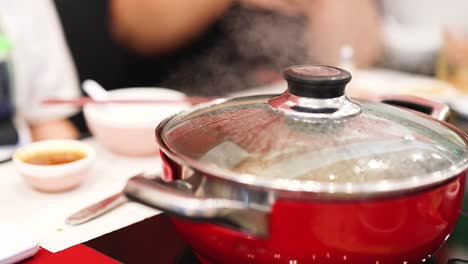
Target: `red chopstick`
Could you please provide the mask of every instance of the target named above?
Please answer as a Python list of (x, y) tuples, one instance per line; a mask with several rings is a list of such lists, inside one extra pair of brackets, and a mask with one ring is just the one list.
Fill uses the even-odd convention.
[(138, 99), (122, 100), (118, 99), (98, 101), (88, 97), (82, 97), (74, 99), (64, 99), (54, 98), (43, 100), (42, 103), (44, 105), (68, 105), (76, 107), (81, 107), (87, 104), (175, 104), (188, 103), (192, 105), (210, 101), (220, 97), (205, 97), (195, 96), (193, 97), (186, 97), (179, 99)]

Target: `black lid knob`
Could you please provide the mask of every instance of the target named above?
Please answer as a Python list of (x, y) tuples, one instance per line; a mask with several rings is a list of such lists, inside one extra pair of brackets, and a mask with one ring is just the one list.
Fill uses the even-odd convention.
[(288, 84), (289, 93), (299, 97), (316, 98), (322, 99), (339, 97), (344, 95), (345, 87), (347, 83), (351, 80), (351, 74), (345, 70), (336, 67), (316, 65), (300, 65), (288, 68), (283, 71), (283, 75)]

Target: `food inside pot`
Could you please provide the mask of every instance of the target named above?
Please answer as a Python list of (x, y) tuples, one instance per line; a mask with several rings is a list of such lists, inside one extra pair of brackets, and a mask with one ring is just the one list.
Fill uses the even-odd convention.
[(416, 149), (417, 150), (407, 149), (409, 150), (393, 151), (389, 153), (382, 153), (378, 156), (359, 156), (355, 158), (344, 160), (327, 159), (324, 154), (313, 151), (307, 153), (286, 155), (272, 159), (261, 157), (244, 160), (231, 169), (236, 172), (249, 174), (267, 178), (278, 178), (300, 180), (311, 180), (323, 182), (363, 182), (387, 179), (406, 178), (406, 171), (411, 171), (416, 175), (424, 175), (428, 173), (427, 164), (425, 163), (430, 163), (434, 166), (439, 166), (443, 167), (445, 162), (440, 154), (435, 154), (432, 150)]

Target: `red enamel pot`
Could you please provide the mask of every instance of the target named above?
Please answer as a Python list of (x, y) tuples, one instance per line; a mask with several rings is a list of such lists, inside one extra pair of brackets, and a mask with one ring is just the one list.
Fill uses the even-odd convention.
[[(344, 94), (345, 86), (351, 78), (349, 72), (333, 67), (310, 65), (302, 65), (285, 69), (284, 75), (289, 87), (283, 94), (217, 100), (175, 115), (162, 122), (157, 128), (156, 135), (163, 161), (163, 179), (154, 180), (135, 178), (124, 188), (127, 196), (173, 214), (173, 222), (193, 248), (203, 263), (348, 263), (371, 264), (419, 263), (435, 252), (444, 242), (452, 231), (461, 212), (468, 162), (467, 147), (468, 139), (464, 132), (442, 120), (449, 114), (446, 106), (415, 97), (397, 98), (380, 98), (378, 102), (351, 100)], [(407, 108), (421, 110), (427, 114), (417, 113)]]

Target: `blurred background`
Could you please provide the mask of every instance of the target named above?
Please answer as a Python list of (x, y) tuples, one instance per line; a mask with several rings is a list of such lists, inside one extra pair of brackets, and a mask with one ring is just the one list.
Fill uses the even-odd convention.
[[(419, 95), (449, 103), (462, 114), (468, 111), (463, 98), (468, 87), (468, 22), (463, 18), (468, 2), (461, 0), (437, 1), (369, 0), (338, 1), (334, 0), (155, 0), (39, 0), (33, 4), (25, 0), (0, 0), (0, 59), (9, 65), (0, 74), (3, 88), (9, 86), (9, 93), (3, 91), (1, 116), (11, 116), (13, 112), (25, 116), (36, 138), (42, 138), (39, 125), (45, 120), (68, 119), (81, 134), (87, 134), (87, 127), (79, 110), (41, 110), (36, 101), (51, 97), (72, 97), (83, 92), (79, 84), (86, 79), (93, 79), (109, 90), (125, 87), (165, 87), (193, 95), (223, 96), (241, 91), (262, 87), (264, 91), (282, 91), (281, 70), (291, 65), (313, 63), (344, 67), (353, 73), (354, 79), (348, 90), (351, 96), (365, 96), (371, 93), (406, 93)], [(78, 136), (71, 128), (71, 132), (60, 136)], [(56, 126), (52, 131), (64, 131), (63, 126)]]
[[(0, 200), (12, 222), (31, 224), (42, 229), (63, 221), (72, 212), (121, 191), (128, 178), (146, 168), (151, 172), (160, 162), (154, 136), (155, 127), (167, 116), (191, 106), (193, 98), (207, 100), (213, 97), (279, 93), (287, 89), (281, 73), (284, 68), (300, 64), (322, 64), (347, 69), (353, 77), (347, 88), (347, 96), (364, 100), (386, 94), (403, 94), (419, 96), (449, 105), (452, 111), (450, 122), (468, 132), (468, 20), (466, 16), (468, 0), (159, 0), (0, 0), (0, 161), (4, 176)], [(85, 139), (79, 144), (90, 144), (96, 151), (97, 164), (80, 188), (59, 194), (41, 194), (31, 188), (23, 187), (19, 174), (13, 173), (14, 162), (10, 162), (18, 147), (46, 139)], [(178, 239), (166, 225), (151, 220), (145, 224), (161, 227), (154, 232), (137, 233), (135, 243), (126, 235), (136, 230), (123, 231), (121, 240), (110, 235), (94, 241), (96, 247), (108, 248), (122, 255), (147, 256), (134, 249), (138, 247), (152, 254), (156, 248), (153, 243), (139, 243), (143, 234), (163, 238), (161, 251), (167, 251), (168, 239)], [(155, 212), (141, 211), (121, 211), (121, 215), (111, 217), (109, 222), (102, 222), (98, 232), (94, 228), (73, 233), (90, 239), (108, 232), (139, 221)], [(457, 250), (466, 260), (466, 220), (453, 241), (463, 244)], [(151, 104), (132, 103), (127, 105), (105, 101), (109, 99), (152, 100)], [(64, 229), (53, 226), (48, 232), (55, 238), (66, 239)], [(95, 97), (86, 89), (86, 83), (94, 85)], [(104, 101), (86, 104), (81, 103), (88, 99)], [(56, 245), (63, 249), (65, 244), (58, 239)], [(62, 191), (71, 186), (56, 184)], [(160, 103), (166, 99), (173, 103)]]

